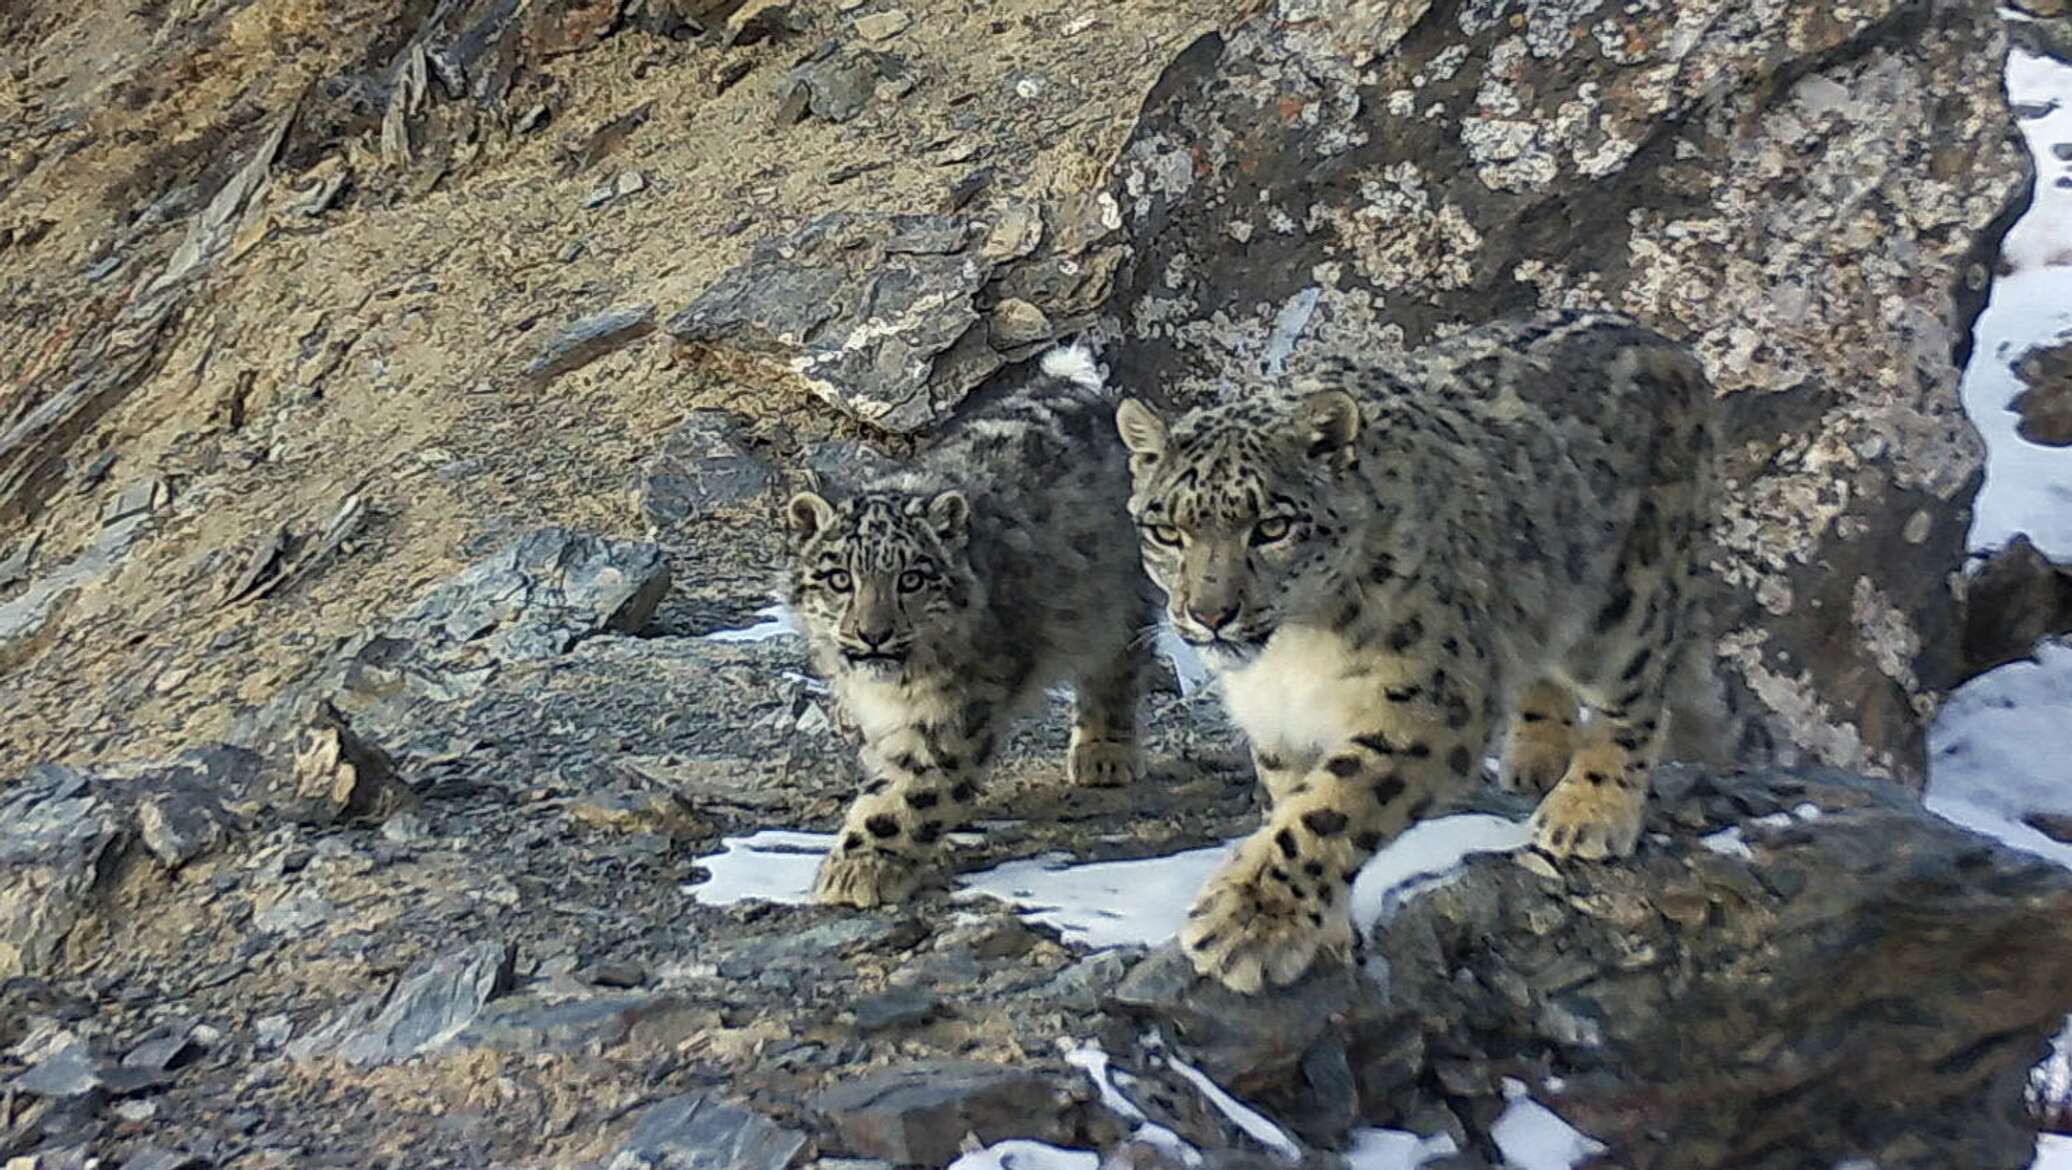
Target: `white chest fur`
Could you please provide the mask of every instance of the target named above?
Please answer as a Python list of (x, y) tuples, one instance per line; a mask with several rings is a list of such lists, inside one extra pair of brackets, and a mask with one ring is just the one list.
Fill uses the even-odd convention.
[(915, 689), (893, 680), (866, 679), (852, 674), (844, 677), (837, 685), (840, 699), (847, 712), (867, 738), (875, 739), (916, 723), (942, 720), (953, 707), (940, 693)]
[(1285, 627), (1275, 633), (1262, 653), (1243, 667), (1225, 672), (1219, 677), (1230, 716), (1259, 749), (1274, 754), (1306, 759), (1326, 752), (1363, 728), (1354, 725), (1368, 689), (1345, 679), (1356, 664), (1343, 639), (1327, 631), (1300, 627)]

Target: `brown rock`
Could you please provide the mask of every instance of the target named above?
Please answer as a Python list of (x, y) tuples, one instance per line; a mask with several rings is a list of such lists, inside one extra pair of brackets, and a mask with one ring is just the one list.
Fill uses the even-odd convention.
[(2028, 387), (2016, 395), (2009, 407), (2021, 417), (2016, 430), (2026, 440), (2041, 445), (2055, 447), (2072, 446), (2072, 342), (2029, 350), (2013, 365), (2014, 373)]
[(381, 747), (358, 736), (344, 716), (328, 702), (320, 702), (311, 714), (312, 725), (304, 732), (295, 750), (294, 773), (295, 816), (323, 823), (338, 821), (378, 822), (417, 803), (415, 795), (396, 777), (394, 763)]
[(2044, 638), (2072, 632), (2072, 571), (2052, 564), (2023, 534), (1990, 554), (1963, 584), (1963, 647), (1964, 675), (1971, 678), (2004, 663), (2032, 657), (2036, 644)]

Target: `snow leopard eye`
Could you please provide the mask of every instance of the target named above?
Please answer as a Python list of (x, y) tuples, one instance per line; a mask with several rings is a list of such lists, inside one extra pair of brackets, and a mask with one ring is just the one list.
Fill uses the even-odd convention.
[(852, 575), (846, 570), (837, 569), (820, 574), (821, 581), (834, 592), (845, 594), (852, 590), (854, 584)]
[(1275, 517), (1263, 520), (1254, 526), (1250, 542), (1254, 547), (1275, 543), (1286, 538), (1292, 530), (1292, 522), (1284, 517)]
[(1178, 548), (1184, 543), (1184, 534), (1177, 528), (1165, 525), (1150, 525), (1146, 530), (1153, 542), (1163, 546)]
[(910, 593), (918, 591), (926, 584), (927, 578), (921, 571), (909, 570), (900, 574), (897, 585), (902, 593)]

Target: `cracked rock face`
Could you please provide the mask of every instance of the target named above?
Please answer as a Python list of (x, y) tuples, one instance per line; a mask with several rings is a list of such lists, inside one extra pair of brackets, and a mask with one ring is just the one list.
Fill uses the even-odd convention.
[(1522, 20), (1504, 4), (1291, 0), (1182, 55), (1151, 96), (1116, 180), (1135, 254), (1114, 305), (1120, 379), (1171, 401), (1197, 402), (1227, 378), (1301, 364), (1317, 349), (1411, 347), (1504, 313), (1550, 306), (1611, 306), (1693, 346), (1726, 398), (1725, 497), (1711, 560), (1721, 672), (1744, 717), (1738, 748), (1922, 782), (1924, 719), (1957, 672), (1955, 607), (1943, 575), (1922, 565), (1958, 565), (1983, 455), (1954, 394), (1995, 243), (2027, 178), (1998, 81), (2005, 32), (1989, 6), (1886, 1), (1833, 10), (1774, 3), (1540, 3)]
[(1110, 237), (1120, 224), (1112, 203), (1100, 197), (1059, 200), (1046, 208), (1012, 202), (988, 219), (962, 214), (829, 214), (790, 235), (760, 242), (748, 260), (730, 271), (666, 324), (671, 335), (700, 349), (708, 362), (747, 381), (804, 390), (874, 429), (909, 435), (940, 425), (989, 374), (1087, 323), (1110, 291), (1120, 252)]
[(1632, 1166), (1789, 1168), (1867, 1158), (1884, 1167), (2026, 1167), (2033, 1155), (2032, 1127), (2011, 1105), (2072, 1002), (2072, 944), (2061, 925), (2072, 904), (2072, 874), (1936, 819), (1889, 786), (1828, 772), (1708, 774), (1676, 769), (1660, 777), (1663, 801), (1650, 815), (1648, 845), (1628, 864), (1554, 869), (1531, 858), (1473, 859), (1461, 876), (1411, 901), (1376, 933), (1365, 978), (1321, 970), (1283, 993), (1247, 999), (1193, 976), (1185, 957), (1167, 947), (1138, 966), (1111, 997), (1113, 1007), (1166, 1028), (1175, 1046), (1306, 1138), (1326, 1144), (1352, 1120), (1451, 1131), (1463, 1145), (1480, 1144), (1504, 1106), (1501, 1079), (1558, 1080), (1557, 1111)]

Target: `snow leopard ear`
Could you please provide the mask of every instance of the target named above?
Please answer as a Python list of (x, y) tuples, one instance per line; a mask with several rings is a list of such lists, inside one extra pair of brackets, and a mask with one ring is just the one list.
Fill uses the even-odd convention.
[(961, 548), (967, 540), (970, 504), (962, 492), (952, 490), (942, 492), (931, 499), (927, 508), (927, 520), (939, 539), (949, 548)]
[(809, 539), (825, 529), (834, 519), (834, 509), (826, 499), (813, 491), (801, 491), (794, 495), (787, 504), (785, 511), (786, 520), (796, 535), (802, 540)]
[(1144, 403), (1134, 398), (1126, 398), (1117, 406), (1116, 423), (1122, 440), (1132, 455), (1132, 470), (1141, 471), (1144, 467), (1157, 462), (1164, 452), (1167, 441), (1167, 431), (1164, 422)]
[(1358, 404), (1352, 396), (1340, 390), (1327, 390), (1314, 393), (1301, 400), (1296, 419), (1309, 456), (1316, 457), (1341, 452), (1350, 446), (1357, 435), (1361, 421)]

